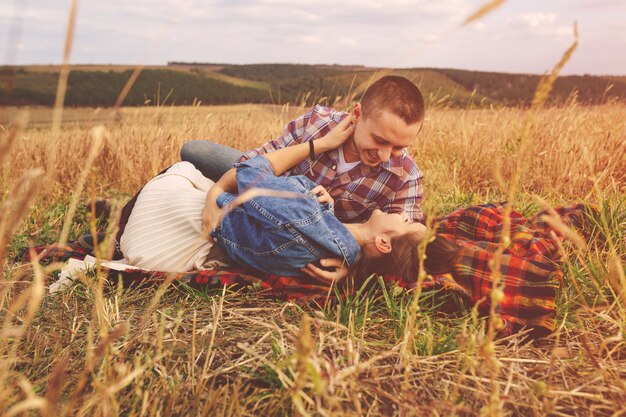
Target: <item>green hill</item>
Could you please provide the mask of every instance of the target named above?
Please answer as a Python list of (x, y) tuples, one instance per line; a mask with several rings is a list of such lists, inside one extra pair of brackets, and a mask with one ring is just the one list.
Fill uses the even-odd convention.
[[(507, 105), (529, 104), (532, 100), (534, 92), (541, 78), (539, 75), (480, 72), (446, 69), (441, 69), (440, 72), (461, 85), (468, 90), (475, 90), (479, 94), (500, 103)], [(606, 77), (585, 75), (583, 76), (563, 76), (556, 79), (551, 96), (552, 101), (561, 102), (567, 100), (572, 94), (576, 94), (578, 101), (587, 104), (598, 104), (609, 98), (626, 99), (626, 82), (623, 77)]]
[[(471, 100), (478, 101), (483, 100), (484, 103), (486, 98), (477, 96), (463, 86), (436, 70), (410, 69), (403, 69), (401, 70), (393, 70), (389, 74), (404, 76), (415, 83), (420, 89), (426, 101), (431, 105), (442, 103), (451, 104), (457, 106), (466, 106)], [(357, 93), (354, 98), (359, 99), (362, 92), (375, 78), (380, 75), (380, 71), (361, 71), (353, 73), (344, 73), (326, 78), (325, 83), (328, 88), (320, 93), (323, 96), (329, 96), (331, 101), (338, 96), (343, 97)]]
[[(200, 102), (206, 104), (263, 103), (307, 103), (321, 102), (332, 104), (347, 97), (357, 99), (365, 86), (380, 73), (380, 69), (357, 66), (277, 64), (231, 65), (225, 64), (171, 62), (162, 68), (153, 66), (143, 70), (123, 104), (133, 106), (160, 103), (182, 105)], [(419, 86), (430, 106), (439, 105), (464, 107), (471, 103), (479, 105), (529, 106), (541, 76), (531, 74), (514, 74), (430, 68), (394, 69), (391, 73), (405, 76)], [(134, 70), (128, 66), (81, 65), (73, 67), (69, 75), (66, 106), (112, 106)], [(59, 66), (27, 66), (23, 67), (0, 67), (0, 105), (53, 105), (59, 71)], [(626, 76), (560, 76), (555, 83), (551, 98), (552, 103), (560, 104), (574, 95), (581, 104), (597, 104), (610, 100), (626, 100)]]
[[(195, 73), (164, 69), (148, 69), (142, 71), (127, 96), (124, 105), (136, 106), (148, 104), (165, 103), (179, 105), (187, 105), (199, 102), (204, 104), (259, 103), (269, 102), (270, 98), (266, 88), (252, 87), (244, 80), (238, 85), (222, 76), (211, 77), (201, 73)], [(116, 71), (89, 71), (80, 70), (70, 72), (65, 102), (69, 106), (112, 106), (132, 73), (132, 70)], [(53, 105), (58, 77), (58, 72), (49, 72), (31, 71), (22, 68), (10, 71), (4, 68), (0, 77), (0, 105)]]

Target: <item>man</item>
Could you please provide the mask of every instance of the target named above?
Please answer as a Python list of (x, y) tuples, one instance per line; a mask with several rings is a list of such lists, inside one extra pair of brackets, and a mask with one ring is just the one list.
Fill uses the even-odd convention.
[[(320, 186), (316, 191), (328, 192), (334, 203), (334, 213), (341, 222), (365, 222), (376, 208), (388, 213), (406, 213), (412, 221), (423, 222), (423, 215), (420, 205), (423, 195), (423, 175), (405, 150), (418, 135), (424, 120), (424, 100), (418, 88), (406, 78), (397, 76), (385, 76), (373, 83), (365, 92), (360, 102), (354, 105), (350, 114), (353, 132), (341, 148), (318, 153), (311, 149), (312, 158), (305, 159), (283, 175), (304, 175)], [(292, 145), (311, 141), (327, 134), (349, 114), (318, 105), (302, 116), (288, 123), (278, 138), (244, 154), (231, 148), (206, 141), (191, 141), (184, 145), (181, 151), (181, 159), (190, 162), (206, 176), (216, 181), (230, 169), (233, 163)], [(328, 259), (321, 263), (331, 271), (325, 271), (312, 265), (309, 271), (311, 276), (325, 280), (335, 279), (341, 267), (340, 261)], [(209, 226), (210, 211), (205, 217), (205, 225)]]

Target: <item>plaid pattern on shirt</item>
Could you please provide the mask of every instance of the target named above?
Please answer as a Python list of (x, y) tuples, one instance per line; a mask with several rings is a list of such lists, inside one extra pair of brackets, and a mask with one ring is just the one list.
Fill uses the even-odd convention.
[[(559, 262), (561, 258), (559, 247), (562, 236), (543, 221), (540, 213), (531, 220), (514, 211), (511, 215), (511, 243), (502, 255), (500, 271), (504, 285), (504, 296), (496, 312), (506, 325), (498, 332), (503, 336), (518, 331), (525, 326), (532, 328), (536, 337), (554, 331), (556, 315), (556, 294), (563, 277)], [(498, 246), (503, 226), (504, 204), (487, 204), (457, 210), (439, 220), (438, 233), (462, 244), (462, 248), (449, 272), (429, 277), (423, 284), (424, 289), (440, 288), (460, 295), (472, 304), (479, 303), (479, 310), (484, 313), (488, 312), (492, 285), (490, 263)], [(335, 302), (335, 293), (328, 287), (308, 277), (300, 278), (259, 273), (241, 267), (230, 267), (218, 269), (177, 273), (175, 282), (180, 282), (201, 290), (226, 286), (232, 289), (238, 289), (254, 284), (259, 286), (262, 295), (305, 303), (310, 302), (323, 306), (328, 302)], [(61, 261), (73, 257), (81, 258), (90, 253), (79, 241), (62, 245), (40, 246), (25, 254), (24, 260), (29, 262), (31, 253), (36, 253), (40, 262)], [(120, 276), (126, 286), (146, 283), (158, 284), (173, 274), (155, 271), (145, 272), (134, 270), (121, 271), (109, 270), (109, 278), (116, 281)], [(594, 209), (579, 204), (555, 209), (567, 225), (581, 230), (585, 220)], [(408, 289), (415, 288), (416, 281), (406, 282), (398, 277), (389, 275), (383, 277), (384, 281)], [(340, 290), (341, 296), (354, 293), (355, 288), (345, 284)]]
[[(392, 157), (386, 162), (376, 167), (371, 167), (361, 164), (338, 176), (336, 172), (339, 156), (338, 149), (316, 155), (313, 164), (308, 158), (296, 165), (283, 175), (304, 175), (317, 184), (324, 186), (334, 200), (334, 211), (338, 219), (343, 222), (363, 222), (369, 218), (374, 209), (378, 208), (387, 213), (397, 213), (406, 212), (413, 221), (423, 221), (423, 214), (420, 206), (423, 196), (423, 175), (404, 149), (402, 155)], [(258, 148), (245, 153), (240, 159), (241, 161), (295, 144), (303, 143), (323, 137), (348, 114), (330, 108), (318, 105), (310, 111), (287, 124), (282, 135)]]

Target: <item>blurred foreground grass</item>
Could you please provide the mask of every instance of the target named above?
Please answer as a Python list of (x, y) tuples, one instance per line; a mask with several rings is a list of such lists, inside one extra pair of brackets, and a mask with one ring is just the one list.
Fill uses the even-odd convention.
[[(534, 193), (555, 206), (583, 200), (604, 207), (597, 242), (584, 251), (567, 248), (566, 277), (559, 300), (559, 329), (550, 337), (534, 344), (520, 344), (521, 336), (498, 341), (493, 352), (486, 352), (484, 320), (472, 317), (471, 306), (460, 306), (458, 314), (447, 312), (439, 304), (456, 305), (459, 300), (432, 293), (421, 294), (412, 348), (402, 346), (411, 295), (390, 287), (385, 294), (362, 294), (324, 312), (258, 297), (254, 289), (243, 293), (219, 292), (203, 294), (168, 287), (129, 291), (109, 282), (101, 293), (97, 274), (89, 274), (82, 283), (56, 297), (43, 296), (43, 287), (59, 266), (25, 265), (11, 260), (20, 249), (31, 243), (50, 243), (59, 239), (68, 207), (90, 154), (93, 124), (108, 121), (96, 159), (88, 172), (77, 213), (70, 228), (70, 239), (88, 230), (90, 196), (102, 196), (123, 202), (161, 169), (179, 160), (179, 148), (188, 139), (205, 138), (245, 150), (277, 136), (284, 124), (307, 109), (270, 106), (174, 107), (126, 108), (113, 118), (104, 110), (79, 109), (56, 137), (41, 109), (32, 114), (36, 123), (22, 131), (2, 157), (3, 219), (18, 213), (23, 220), (10, 236), (4, 227), (0, 235), (10, 243), (0, 288), (0, 414), (13, 415), (35, 412), (45, 415), (476, 415), (493, 410), (494, 389), (498, 391), (498, 415), (619, 415), (626, 405), (626, 290), (623, 285), (626, 250), (626, 106), (615, 104), (592, 107), (570, 106), (538, 110), (525, 140), (526, 152), (519, 152), (526, 109), (430, 109), (424, 128), (409, 151), (425, 174), (426, 208), (431, 215), (443, 214), (457, 207), (505, 199), (493, 173), (498, 173), (505, 184), (519, 168), (523, 171), (514, 206), (528, 216), (538, 211)], [(36, 180), (39, 186), (28, 209), (12, 204), (10, 189), (31, 168), (49, 166), (52, 159), (54, 168)], [(499, 365), (495, 381), (488, 365), (494, 356)], [(2, 138), (11, 136), (11, 124), (0, 127)]]

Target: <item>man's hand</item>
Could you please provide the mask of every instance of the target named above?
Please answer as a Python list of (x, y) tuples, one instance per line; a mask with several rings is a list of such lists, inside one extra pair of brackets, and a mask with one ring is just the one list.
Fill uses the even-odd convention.
[(344, 260), (340, 258), (327, 258), (320, 261), (323, 267), (331, 269), (329, 270), (324, 270), (310, 263), (308, 264), (306, 268), (302, 268), (301, 271), (312, 278), (329, 285), (340, 282), (348, 276), (349, 270)]
[(311, 190), (311, 192), (317, 196), (317, 201), (322, 204), (326, 203), (327, 204), (334, 204), (334, 200), (328, 192), (322, 185), (318, 185)]

